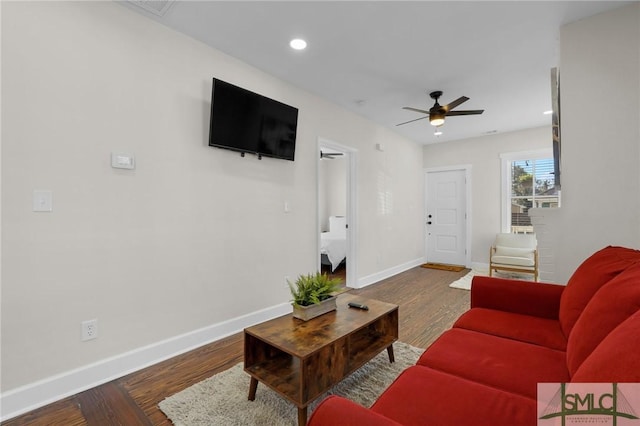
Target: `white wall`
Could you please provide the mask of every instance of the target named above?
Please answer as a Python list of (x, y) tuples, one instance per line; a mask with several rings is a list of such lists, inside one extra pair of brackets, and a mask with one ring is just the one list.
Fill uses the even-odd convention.
[(451, 166), (472, 165), (471, 188), (471, 205), (470, 210), (472, 231), (471, 240), (471, 263), (488, 265), (489, 248), (495, 238), (496, 233), (501, 232), (501, 162), (500, 155), (506, 153), (527, 151), (551, 148), (552, 138), (551, 125), (543, 127), (514, 132), (503, 133), (445, 143), (426, 145), (423, 150), (425, 168), (447, 167)]
[[(241, 324), (257, 312), (278, 312), (290, 299), (283, 277), (316, 270), (318, 253), (316, 180), (318, 136), (355, 148), (358, 160), (358, 269), (364, 283), (422, 260), (422, 148), (376, 125), (110, 2), (2, 2), (2, 367), (3, 416), (67, 392), (105, 379), (103, 360), (110, 360), (113, 375), (153, 360), (156, 345), (219, 324)], [(214, 76), (300, 108), (295, 162), (248, 156), (207, 147), (211, 81)], [(53, 213), (32, 213), (32, 194), (37, 188), (53, 191)], [(130, 172), (110, 168), (110, 152), (121, 151), (135, 153), (136, 169)], [(80, 342), (80, 322), (94, 317), (99, 320), (99, 339)], [(97, 377), (83, 378), (83, 367), (94, 365)], [(55, 386), (73, 372), (77, 380), (68, 385)], [(125, 367), (117, 365), (126, 355), (132, 364)], [(130, 356), (143, 348), (147, 351), (140, 359)], [(384, 153), (375, 150), (376, 142), (388, 147)], [(293, 211), (284, 213), (285, 200)]]
[(640, 3), (631, 5), (564, 26), (561, 31), (560, 48), (561, 56), (560, 67), (562, 162), (562, 207), (558, 212), (543, 219), (549, 232), (559, 235), (554, 252), (556, 256), (556, 282), (565, 283), (577, 266), (593, 252), (607, 245), (622, 245), (640, 249)]

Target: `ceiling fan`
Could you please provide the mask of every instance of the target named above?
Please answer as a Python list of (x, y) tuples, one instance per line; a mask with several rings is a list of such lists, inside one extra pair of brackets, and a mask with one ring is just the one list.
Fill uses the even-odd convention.
[(467, 96), (463, 96), (446, 105), (442, 106), (438, 103), (438, 99), (444, 93), (441, 91), (434, 91), (430, 93), (430, 97), (435, 100), (434, 105), (428, 110), (429, 111), (410, 107), (402, 107), (404, 109), (427, 114), (426, 116), (404, 122), (396, 125), (398, 126), (406, 124), (426, 118), (429, 118), (430, 124), (434, 126), (440, 126), (444, 124), (445, 118), (447, 116), (475, 115), (482, 114), (485, 110), (473, 110), (451, 111), (455, 108), (470, 99)]

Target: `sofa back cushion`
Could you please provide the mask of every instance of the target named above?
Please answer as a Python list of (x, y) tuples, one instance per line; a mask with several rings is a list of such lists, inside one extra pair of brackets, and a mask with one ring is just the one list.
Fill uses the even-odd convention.
[(640, 261), (640, 251), (622, 247), (608, 246), (593, 254), (579, 266), (569, 280), (560, 300), (559, 320), (565, 336), (569, 337), (574, 326), (584, 309), (599, 288), (630, 266)]
[(604, 339), (584, 361), (572, 377), (572, 382), (593, 383), (599, 382), (640, 383), (640, 340), (637, 335), (640, 328), (640, 311), (638, 311), (609, 333)]
[(599, 289), (592, 298), (575, 324), (567, 342), (567, 365), (570, 375), (574, 375), (586, 358), (598, 347), (608, 334), (627, 319), (640, 310), (640, 263), (628, 268)]

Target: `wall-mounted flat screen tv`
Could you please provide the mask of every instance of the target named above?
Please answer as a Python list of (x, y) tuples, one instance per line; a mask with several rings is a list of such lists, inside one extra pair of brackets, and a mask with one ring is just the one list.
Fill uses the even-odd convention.
[(244, 153), (256, 154), (259, 158), (266, 156), (294, 161), (297, 125), (298, 109), (215, 78), (213, 80), (210, 123), (209, 146), (228, 149)]

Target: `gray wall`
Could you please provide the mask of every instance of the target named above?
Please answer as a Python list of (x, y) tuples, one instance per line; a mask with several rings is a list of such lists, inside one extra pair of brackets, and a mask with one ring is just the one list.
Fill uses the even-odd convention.
[[(556, 264), (552, 280), (564, 284), (579, 264), (593, 252), (607, 245), (618, 245), (640, 248), (640, 7), (638, 3), (567, 25), (561, 31), (561, 61), (560, 65), (562, 146), (562, 208), (540, 218), (547, 231), (557, 236), (552, 248)], [(537, 211), (538, 216), (548, 212)]]

